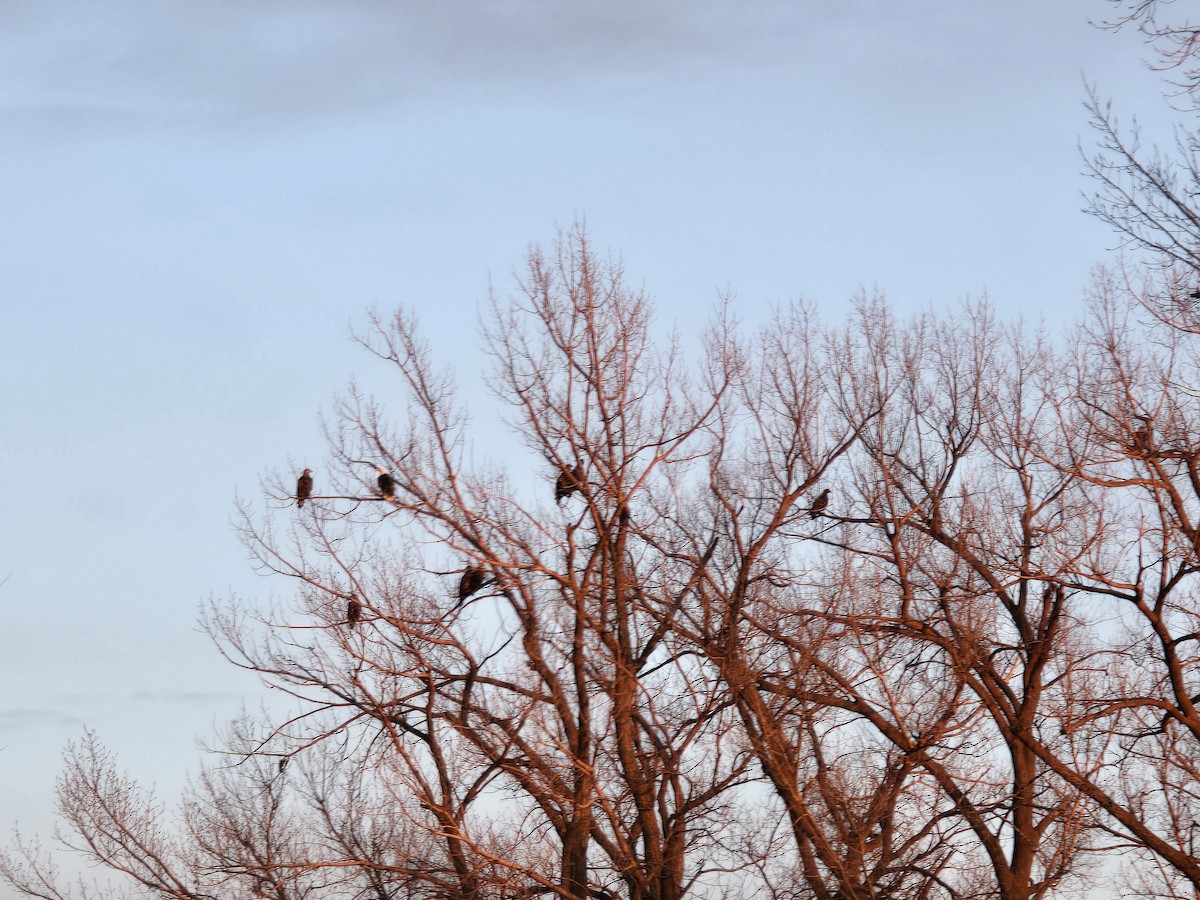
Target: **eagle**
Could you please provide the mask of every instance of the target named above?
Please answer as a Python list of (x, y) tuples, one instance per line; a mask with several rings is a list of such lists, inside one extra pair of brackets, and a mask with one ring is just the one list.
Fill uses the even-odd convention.
[(1136, 429), (1134, 433), (1134, 449), (1145, 452), (1149, 450), (1151, 446), (1151, 436), (1148, 422), (1143, 421), (1143, 424)]
[(396, 482), (393, 476), (382, 466), (375, 466), (379, 474), (377, 482), (379, 492), (385, 501), (395, 502), (395, 498)]
[(313, 484), (312, 470), (306, 468), (297, 480), (296, 491), (296, 505), (301, 508), (304, 506), (305, 500), (309, 498), (312, 492)]
[(822, 492), (813, 502), (809, 509), (809, 515), (814, 518), (823, 514), (828, 506), (829, 502), (830, 489), (826, 488)]
[(352, 629), (361, 616), (362, 609), (361, 604), (353, 594), (347, 601), (346, 616), (346, 622)]
[(486, 573), (484, 569), (474, 566), (469, 566), (463, 573), (460, 580), (458, 594), (458, 603), (460, 604), (467, 598), (482, 588), (486, 580)]
[(557, 477), (555, 487), (555, 495), (556, 503), (560, 504), (563, 499), (580, 490), (583, 482), (583, 467), (581, 462), (577, 462), (573, 470), (569, 470), (565, 465), (560, 467), (560, 471)]

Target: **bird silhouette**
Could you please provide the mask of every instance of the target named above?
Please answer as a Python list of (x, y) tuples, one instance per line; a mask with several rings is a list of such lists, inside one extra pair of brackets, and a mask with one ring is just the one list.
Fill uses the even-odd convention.
[(822, 492), (813, 502), (809, 509), (809, 515), (814, 518), (822, 515), (828, 506), (829, 502), (830, 489), (826, 488)]
[(395, 502), (396, 481), (393, 476), (382, 466), (376, 466), (376, 469), (379, 474), (377, 481), (378, 489), (381, 496), (384, 501)]
[(486, 580), (486, 573), (484, 569), (474, 566), (469, 566), (463, 573), (460, 579), (458, 594), (458, 605), (462, 602), (483, 587)]
[(1136, 429), (1134, 433), (1134, 449), (1145, 452), (1149, 450), (1151, 446), (1150, 430), (1147, 422), (1143, 421), (1143, 424)]
[(581, 462), (578, 462), (572, 471), (565, 466), (561, 466), (555, 485), (555, 495), (556, 503), (561, 504), (562, 500), (581, 489), (583, 481), (583, 467)]
[(351, 596), (347, 602), (346, 613), (346, 622), (352, 629), (360, 619), (362, 610), (361, 604), (355, 596)]
[(312, 469), (306, 468), (297, 480), (296, 491), (296, 506), (302, 508), (305, 502), (311, 494), (313, 485)]

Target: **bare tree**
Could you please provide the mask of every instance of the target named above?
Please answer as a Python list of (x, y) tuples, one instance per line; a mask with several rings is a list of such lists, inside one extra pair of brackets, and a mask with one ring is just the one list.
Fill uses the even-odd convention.
[[(245, 519), (244, 535), (264, 566), (300, 580), (304, 614), (325, 624), (318, 641), (304, 632), (282, 631), (261, 639), (234, 610), (213, 611), (212, 630), (231, 660), (277, 678), (305, 702), (337, 716), (331, 721), (295, 720), (267, 748), (310, 745), (373, 719), (380, 735), (362, 764), (391, 770), (422, 810), (420, 825), (443, 838), (456, 896), (485, 896), (502, 889), (580, 898), (602, 892), (663, 899), (680, 897), (709, 872), (735, 866), (715, 838), (737, 826), (732, 793), (747, 777), (749, 754), (731, 737), (732, 713), (718, 683), (672, 635), (672, 612), (694, 575), (648, 534), (681, 526), (661, 516), (671, 494), (657, 495), (657, 472), (704, 448), (706, 428), (724, 385), (693, 389), (684, 381), (674, 350), (661, 355), (651, 343), (648, 303), (624, 286), (619, 265), (599, 263), (581, 233), (565, 238), (548, 257), (535, 253), (513, 304), (493, 303), (487, 337), (495, 364), (492, 387), (545, 479), (519, 491), (497, 473), (470, 466), (465, 420), (447, 378), (435, 371), (410, 317), (376, 318), (362, 345), (396, 369), (411, 398), (403, 434), (368, 397), (350, 394), (331, 436), (347, 499), (372, 494), (358, 474), (382, 468), (394, 479), (395, 495), (382, 501), (311, 502), (285, 552), (272, 531)], [(384, 550), (383, 528), (435, 549), (425, 556)], [(357, 627), (340, 624), (350, 595), (362, 606)]]
[(1200, 333), (1200, 213), (1193, 202), (1200, 184), (1200, 160), (1196, 133), (1179, 126), (1172, 154), (1144, 146), (1136, 122), (1127, 132), (1121, 128), (1110, 107), (1090, 90), (1087, 104), (1100, 148), (1084, 162), (1099, 187), (1090, 197), (1086, 211), (1111, 226), (1120, 239), (1120, 247), (1132, 252), (1133, 258), (1123, 274), (1127, 293), (1161, 321), (1193, 333)]
[[(724, 618), (708, 627), (709, 653), (727, 677), (764, 770), (789, 814), (804, 875), (816, 897), (969, 896), (1040, 897), (1070, 877), (1089, 822), (1081, 794), (1048, 772), (1027, 741), (1052, 731), (1067, 702), (1064, 690), (1087, 646), (1061, 578), (1087, 546), (1088, 503), (1069, 476), (1041, 458), (1043, 432), (1058, 425), (1062, 399), (1051, 391), (1057, 377), (1049, 347), (1000, 334), (984, 307), (947, 322), (897, 326), (881, 302), (864, 301), (852, 326), (829, 340), (822, 361), (780, 322), (767, 335), (787, 335), (771, 358), (772, 369), (793, 347), (827, 386), (792, 394), (822, 398), (805, 408), (786, 405), (756, 382), (747, 415), (764, 438), (756, 451), (769, 457), (780, 420), (807, 423), (807, 441), (785, 442), (777, 459), (732, 460), (733, 471), (778, 473), (799, 445), (805, 482), (763, 512), (751, 504), (766, 493), (761, 483), (729, 475), (720, 485), (743, 553), (709, 582)], [(816, 517), (795, 502), (818, 479), (836, 484), (832, 500)]]
[[(242, 509), (241, 535), (262, 568), (294, 586), (274, 603), (213, 603), (204, 619), (222, 654), (295, 700), (294, 716), (237, 724), (222, 740), (224, 766), (204, 773), (185, 797), (174, 829), (90, 738), (69, 758), (59, 797), (69, 844), (127, 878), (140, 897), (654, 898), (767, 896), (792, 900), (1036, 899), (1086, 882), (1088, 860), (1120, 847), (1158, 862), (1168, 887), (1193, 880), (1197, 710), (1194, 580), (1200, 495), (1200, 422), (1185, 331), (1151, 346), (1103, 302), (1069, 348), (996, 322), (986, 305), (898, 323), (880, 298), (862, 299), (846, 324), (826, 329), (805, 306), (786, 307), (749, 339), (721, 305), (694, 364), (652, 321), (650, 303), (576, 230), (545, 254), (534, 250), (512, 299), (493, 298), (483, 329), (493, 395), (519, 445), (505, 469), (489, 461), (473, 421), (409, 315), (374, 316), (360, 343), (397, 375), (403, 398), (398, 413), (352, 387), (334, 412), (320, 494), (294, 504), (293, 476), (268, 480), (266, 515)], [(49, 857), (21, 843), (0, 864), (0, 874), (23, 895), (62, 898)]]
[(1200, 89), (1200, 65), (1196, 64), (1200, 52), (1200, 27), (1188, 21), (1179, 22), (1171, 17), (1179, 11), (1172, 0), (1110, 0), (1116, 9), (1116, 15), (1103, 23), (1103, 27), (1119, 30), (1131, 25), (1136, 28), (1153, 50), (1153, 56), (1147, 63), (1156, 70), (1172, 73), (1171, 82), (1178, 96), (1194, 98)]
[[(1076, 576), (1076, 587), (1105, 602), (1122, 627), (1107, 638), (1098, 668), (1109, 677), (1090, 680), (1070, 727), (1073, 733), (1103, 724), (1113, 741), (1102, 768), (1083, 774), (1078, 767), (1064, 769), (1111, 818), (1109, 826), (1118, 841), (1128, 841), (1151, 854), (1164, 897), (1200, 890), (1195, 838), (1197, 776), (1196, 663), (1196, 606), (1198, 470), (1197, 350), (1193, 336), (1200, 333), (1200, 214), (1194, 202), (1200, 186), (1197, 134), (1189, 118), (1177, 126), (1174, 146), (1168, 151), (1142, 148), (1137, 127), (1123, 132), (1093, 92), (1089, 102), (1101, 147), (1088, 166), (1100, 185), (1088, 210), (1113, 227), (1135, 254), (1118, 273), (1099, 272), (1092, 290), (1094, 316), (1071, 377), (1076, 386), (1071, 413), (1077, 424), (1069, 440), (1071, 468), (1094, 485), (1107, 516), (1119, 509), (1126, 523), (1110, 530), (1113, 540)], [(1113, 27), (1135, 24), (1155, 50), (1154, 67), (1172, 72), (1173, 99), (1191, 102), (1180, 110), (1191, 114), (1200, 80), (1196, 63), (1200, 28), (1178, 18), (1182, 8), (1153, 0), (1122, 3)], [(1158, 321), (1145, 327), (1129, 311), (1141, 306)]]
[(1088, 795), (1109, 818), (1110, 831), (1149, 851), (1176, 876), (1200, 890), (1200, 875), (1193, 833), (1200, 731), (1197, 715), (1197, 640), (1196, 585), (1200, 548), (1196, 519), (1200, 504), (1200, 398), (1190, 387), (1199, 372), (1192, 338), (1178, 329), (1152, 326), (1149, 334), (1134, 321), (1121, 281), (1099, 280), (1096, 287), (1094, 324), (1084, 335), (1070, 381), (1074, 385), (1069, 428), (1064, 430), (1070, 472), (1091, 484), (1097, 510), (1109, 523), (1067, 579), (1067, 588), (1089, 597), (1091, 606), (1114, 623), (1100, 637), (1091, 666), (1104, 675), (1082, 682), (1063, 728), (1072, 735), (1100, 729), (1111, 741), (1103, 757), (1085, 771), (1034, 741), (1039, 756)]
[(1177, 328), (1200, 334), (1200, 215), (1194, 202), (1200, 187), (1200, 138), (1191, 120), (1200, 83), (1200, 26), (1171, 19), (1181, 8), (1158, 0), (1116, 0), (1117, 16), (1106, 25), (1116, 30), (1134, 24), (1155, 52), (1150, 67), (1178, 74), (1169, 92), (1175, 100), (1186, 99), (1185, 118), (1176, 123), (1173, 145), (1168, 149), (1143, 145), (1141, 130), (1136, 120), (1126, 129), (1119, 124), (1110, 103), (1102, 101), (1094, 88), (1089, 90), (1086, 104), (1097, 139), (1097, 149), (1085, 155), (1085, 166), (1099, 187), (1089, 196), (1086, 211), (1112, 227), (1120, 241), (1119, 248), (1131, 252), (1124, 275), (1127, 293), (1159, 319)]

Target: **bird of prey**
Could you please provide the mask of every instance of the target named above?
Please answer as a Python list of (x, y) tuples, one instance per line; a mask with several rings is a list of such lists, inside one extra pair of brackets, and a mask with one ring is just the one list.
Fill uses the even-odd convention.
[(1143, 452), (1150, 449), (1150, 432), (1148, 423), (1143, 420), (1143, 424), (1134, 431), (1134, 448)]
[(463, 573), (460, 580), (458, 594), (458, 603), (460, 604), (467, 598), (479, 590), (484, 584), (486, 580), (486, 573), (484, 569), (474, 566), (469, 566)]
[(313, 485), (312, 469), (306, 468), (298, 479), (296, 487), (296, 506), (302, 508), (305, 502), (311, 494)]
[(809, 516), (814, 517), (822, 515), (828, 506), (829, 502), (830, 489), (826, 488), (822, 492), (813, 502), (809, 509)]
[(378, 489), (380, 494), (385, 501), (395, 502), (395, 497), (396, 483), (394, 478), (383, 466), (375, 466), (379, 474), (377, 481)]
[(560, 504), (563, 499), (580, 490), (583, 483), (583, 467), (581, 462), (578, 462), (572, 471), (562, 466), (556, 480), (555, 491), (556, 503)]
[(346, 615), (346, 622), (352, 629), (361, 616), (362, 609), (361, 604), (355, 596), (351, 596), (347, 602)]

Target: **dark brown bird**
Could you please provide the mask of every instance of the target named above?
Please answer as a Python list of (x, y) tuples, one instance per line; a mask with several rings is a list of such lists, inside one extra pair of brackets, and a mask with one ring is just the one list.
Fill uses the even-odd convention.
[(379, 492), (385, 501), (395, 502), (396, 483), (394, 478), (383, 466), (375, 466), (379, 474), (377, 482)]
[(361, 603), (352, 595), (347, 602), (346, 615), (346, 620), (348, 625), (353, 628), (360, 618), (362, 610)]
[(823, 489), (821, 494), (815, 499), (809, 509), (809, 515), (814, 518), (822, 515), (828, 506), (829, 502), (830, 489)]
[(311, 494), (313, 486), (312, 470), (306, 468), (298, 479), (296, 489), (296, 505), (301, 508), (304, 506), (305, 500), (309, 498)]
[(583, 467), (581, 462), (578, 462), (572, 471), (562, 466), (556, 480), (555, 491), (556, 503), (560, 504), (563, 499), (580, 490), (583, 483)]
[(484, 569), (474, 566), (469, 566), (463, 573), (460, 580), (458, 595), (459, 604), (483, 587), (487, 577)]

